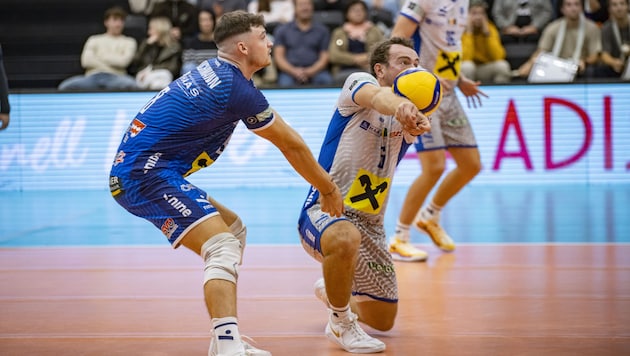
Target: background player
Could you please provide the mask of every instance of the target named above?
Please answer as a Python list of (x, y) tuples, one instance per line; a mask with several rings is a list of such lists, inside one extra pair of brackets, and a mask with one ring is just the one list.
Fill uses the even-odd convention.
[[(486, 96), (477, 86), (481, 83), (471, 81), (460, 73), (462, 53), (461, 37), (466, 27), (469, 4), (468, 0), (407, 0), (403, 6), (392, 31), (391, 35), (407, 38), (413, 37), (415, 47), (418, 52), (421, 66), (433, 72), (440, 78), (444, 91), (442, 104), (432, 116), (431, 131), (419, 137), (415, 145), (422, 168), (421, 174), (410, 186), (399, 216), (395, 234), (389, 247), (395, 259), (414, 261), (426, 260), (426, 253), (410, 244), (409, 227), (413, 222), (422, 231), (426, 232), (437, 246), (445, 251), (452, 251), (455, 247), (454, 242), (439, 224), (441, 210), (453, 196), (477, 175), (481, 168), (480, 156), (472, 128), (464, 111), (456, 96), (454, 89), (456, 85), (466, 97), (472, 99), (473, 106), (481, 105), (481, 95)], [(449, 151), (457, 166), (444, 177), (428, 205), (418, 212), (429, 193), (438, 182), (445, 170), (445, 150)]]
[(322, 210), (334, 217), (342, 214), (343, 206), (339, 190), (325, 170), (319, 165), (302, 139), (269, 105), (262, 93), (254, 86), (251, 79), (254, 72), (270, 64), (271, 41), (267, 37), (262, 16), (239, 11), (224, 14), (216, 26), (215, 37), (218, 47), (218, 57), (206, 61), (162, 90), (140, 110), (124, 135), (110, 173), (110, 189), (116, 201), (131, 213), (150, 221), (164, 233), (174, 248), (183, 245), (201, 256), (204, 261), (204, 295), (213, 326), (214, 333), (209, 355), (271, 355), (241, 341), (236, 314), (236, 284), (246, 232), (245, 226), (236, 214), (209, 197), (207, 193), (184, 179), (190, 174), (213, 163), (225, 148), (238, 122), (242, 121), (251, 131), (276, 145), (296, 171), (321, 192)]
[(328, 338), (349, 352), (364, 353), (380, 352), (386, 348), (384, 343), (366, 334), (357, 322), (357, 314), (359, 320), (378, 330), (388, 330), (393, 327), (398, 301), (396, 278), (383, 224), (385, 209), (396, 166), (416, 135), (426, 132), (430, 127), (428, 120), (410, 101), (393, 93), (391, 86), (397, 74), (418, 64), (418, 57), (409, 40), (393, 38), (377, 45), (371, 53), (370, 66), (373, 75), (362, 72), (353, 73), (345, 81), (320, 152), (319, 162), (331, 175), (341, 190), (346, 210), (343, 217), (334, 217), (323, 211), (318, 190), (311, 188), (299, 219), (299, 230), (304, 248), (309, 254), (322, 263), (323, 279), (315, 282), (316, 294), (329, 308), (329, 319), (325, 332)]

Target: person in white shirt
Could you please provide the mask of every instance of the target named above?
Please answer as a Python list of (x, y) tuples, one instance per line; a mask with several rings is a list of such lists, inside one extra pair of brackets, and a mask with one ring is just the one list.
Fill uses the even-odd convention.
[(137, 49), (137, 44), (134, 38), (123, 35), (124, 25), (127, 14), (125, 10), (117, 6), (106, 10), (104, 18), (105, 33), (90, 36), (85, 43), (81, 56), (81, 65), (85, 70), (85, 74), (71, 77), (61, 82), (58, 87), (59, 90), (124, 90), (137, 89), (136, 80), (127, 73), (127, 68), (130, 64)]

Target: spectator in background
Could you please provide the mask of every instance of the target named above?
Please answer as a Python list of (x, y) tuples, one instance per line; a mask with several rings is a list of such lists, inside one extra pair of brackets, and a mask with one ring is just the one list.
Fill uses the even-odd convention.
[(584, 12), (585, 16), (601, 26), (605, 22), (609, 19), (608, 4), (609, 0), (584, 0)]
[[(601, 61), (602, 65), (597, 69), (597, 77), (612, 77), (619, 78), (623, 73), (625, 68), (629, 65), (630, 49), (630, 17), (628, 0), (609, 0), (609, 20), (604, 23), (601, 32), (602, 49), (601, 56)], [(627, 80), (630, 78), (623, 78)]]
[(275, 45), (273, 51), (273, 57), (278, 69), (278, 85), (284, 87), (308, 84), (323, 85), (331, 85), (333, 81), (328, 69), (329, 61), (329, 54), (328, 50), (330, 39), (330, 33), (327, 27), (320, 23), (312, 21), (314, 9), (313, 0), (295, 0), (295, 21), (279, 26), (274, 33)]
[(151, 18), (158, 17), (167, 17), (171, 22), (172, 26), (171, 33), (174, 39), (180, 41), (185, 37), (193, 36), (198, 31), (197, 22), (197, 8), (185, 0), (166, 0), (155, 5), (149, 17)]
[(0, 44), (0, 131), (5, 129), (8, 127), (10, 120), (10, 106), (8, 98), (9, 91), (8, 86), (8, 81), (4, 67), (3, 60), (3, 56), (2, 47)]
[(217, 22), (223, 14), (231, 11), (240, 10), (247, 11), (248, 4), (248, 0), (198, 0), (198, 8), (203, 9), (212, 9), (215, 14)]
[(148, 36), (140, 45), (133, 59), (131, 67), (132, 73), (136, 73), (136, 80), (139, 87), (143, 89), (156, 90), (161, 89), (169, 84), (169, 83), (180, 74), (182, 49), (178, 41), (173, 37), (171, 32), (172, 26), (170, 20), (164, 17), (157, 17), (150, 20), (148, 26)]
[(483, 84), (498, 83), (508, 83), (511, 79), (511, 73), (510, 64), (505, 60), (506, 56), (505, 50), (501, 42), (500, 36), (496, 27), (487, 17), (488, 4), (483, 0), (470, 0), (468, 20), (466, 29), (462, 37), (462, 59), (461, 72), (467, 77), (475, 81), (479, 81)]
[(85, 71), (85, 75), (74, 76), (63, 81), (58, 86), (58, 90), (128, 90), (137, 88), (134, 78), (128, 75), (127, 70), (137, 49), (136, 39), (123, 35), (124, 24), (127, 13), (120, 7), (113, 7), (105, 10), (104, 19), (105, 33), (90, 36), (85, 43), (81, 56), (81, 64)]
[(503, 44), (518, 42), (529, 42), (536, 43), (539, 39), (543, 29), (553, 18), (553, 9), (549, 0), (495, 0), (492, 9), (492, 17), (501, 34), (501, 40)]
[(369, 54), (370, 48), (384, 38), (383, 32), (368, 19), (368, 8), (365, 2), (361, 0), (354, 0), (349, 3), (344, 15), (345, 19), (345, 23), (333, 31), (329, 47), (330, 61), (334, 82), (338, 85), (342, 85), (347, 77), (354, 72), (359, 71), (369, 71)]
[[(561, 0), (561, 10), (563, 17), (553, 21), (545, 27), (538, 44), (538, 48), (532, 55), (528, 61), (518, 68), (517, 72), (518, 76), (524, 77), (528, 77), (531, 70), (539, 54), (543, 52), (551, 53), (559, 36), (563, 38), (560, 53), (557, 54), (559, 58), (568, 59), (573, 58), (577, 46), (581, 45), (581, 53), (578, 54), (579, 59), (578, 70), (578, 77), (595, 77), (594, 66), (598, 61), (601, 48), (601, 44), (600, 29), (595, 23), (584, 16), (581, 0)], [(583, 31), (583, 42), (578, 45), (579, 33)]]
[(401, 3), (397, 0), (365, 0), (369, 10), (369, 14), (368, 18), (374, 23), (379, 26), (386, 36), (388, 36), (401, 8)]
[(263, 15), (268, 33), (272, 33), (278, 25), (287, 23), (293, 21), (295, 11), (294, 4), (294, 0), (250, 0), (248, 7), (248, 11), (251, 13), (259, 13)]
[(204, 10), (200, 10), (198, 14), (198, 22), (199, 32), (193, 36), (184, 38), (183, 43), (182, 64), (181, 75), (195, 68), (205, 60), (217, 55), (217, 45), (214, 40), (214, 30), (216, 22), (215, 14), (209, 9)]
[(347, 6), (350, 0), (313, 0), (314, 9), (318, 11), (323, 10), (327, 11), (330, 10), (344, 11), (344, 10)]

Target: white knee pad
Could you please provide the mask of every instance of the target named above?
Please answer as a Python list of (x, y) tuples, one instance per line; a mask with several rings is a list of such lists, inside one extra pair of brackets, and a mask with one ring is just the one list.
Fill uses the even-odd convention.
[(247, 229), (245, 225), (244, 225), (239, 217), (237, 217), (237, 219), (231, 224), (229, 228), (232, 233), (239, 240), (241, 244), (241, 263), (242, 261), (242, 257), (244, 249), (246, 245), (246, 239)]
[(229, 281), (236, 283), (238, 276), (238, 268), (241, 258), (241, 244), (232, 233), (224, 232), (213, 236), (204, 243), (201, 249), (201, 255), (204, 259), (205, 263), (204, 274), (204, 286), (209, 280), (220, 279)]

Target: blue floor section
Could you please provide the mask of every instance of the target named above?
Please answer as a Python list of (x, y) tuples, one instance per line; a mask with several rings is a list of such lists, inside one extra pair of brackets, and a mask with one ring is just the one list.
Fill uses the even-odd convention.
[[(630, 184), (590, 185), (477, 185), (471, 184), (455, 197), (443, 212), (442, 224), (458, 244), (477, 243), (630, 243)], [(167, 241), (160, 231), (147, 222), (128, 213), (115, 203), (108, 191), (100, 190), (77, 191), (0, 192), (0, 247), (148, 245), (166, 245)], [(248, 226), (248, 244), (299, 244), (296, 228), (297, 215), (306, 193), (306, 188), (248, 188), (214, 191), (206, 189), (215, 198), (239, 214)], [(386, 227), (388, 232), (392, 231), (406, 191), (406, 187), (394, 187), (386, 213)], [(428, 243), (427, 237), (414, 230), (412, 237), (414, 243)]]

